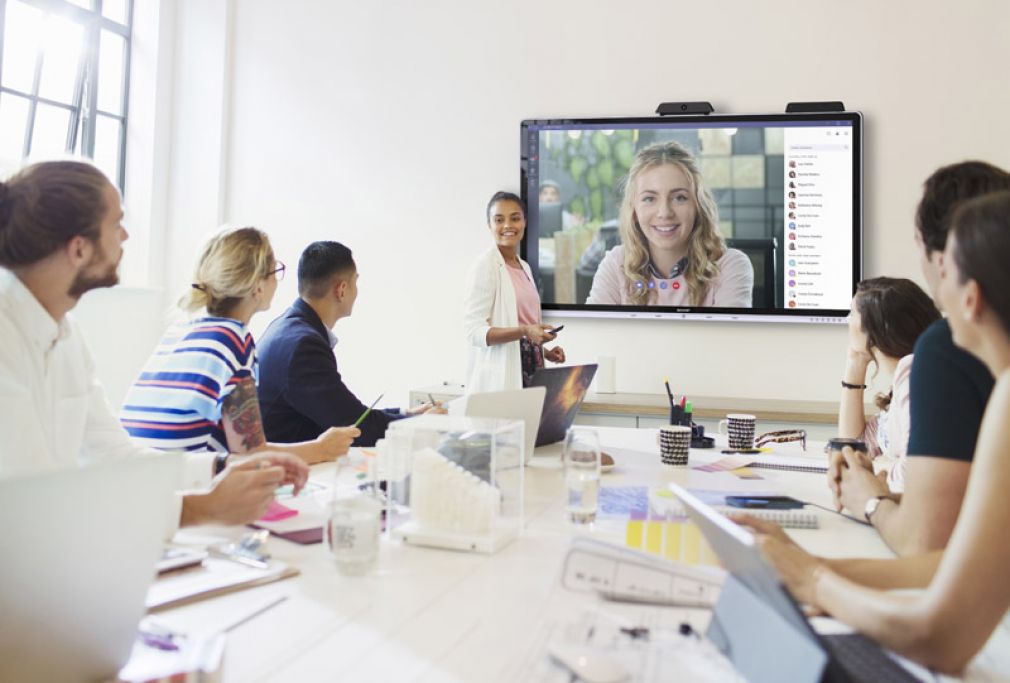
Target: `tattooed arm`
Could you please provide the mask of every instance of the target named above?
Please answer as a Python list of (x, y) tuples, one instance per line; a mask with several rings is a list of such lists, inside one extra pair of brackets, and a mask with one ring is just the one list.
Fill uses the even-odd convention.
[(246, 376), (236, 385), (231, 393), (224, 399), (222, 411), (223, 422), (229, 453), (243, 454), (255, 452), (266, 445), (255, 382), (251, 376)]
[(310, 464), (335, 460), (338, 456), (346, 454), (353, 439), (361, 433), (355, 427), (331, 428), (312, 441), (291, 444), (267, 443), (263, 429), (255, 382), (251, 376), (242, 379), (224, 400), (222, 418), (229, 452), (237, 454), (252, 454), (266, 449), (290, 453)]

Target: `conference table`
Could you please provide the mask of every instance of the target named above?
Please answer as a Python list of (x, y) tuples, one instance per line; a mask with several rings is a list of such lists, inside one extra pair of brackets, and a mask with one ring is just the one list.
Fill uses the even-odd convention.
[[(648, 615), (665, 623), (686, 622), (702, 634), (711, 613), (705, 608), (627, 606), (561, 587), (561, 567), (573, 536), (582, 535), (623, 543), (623, 525), (601, 520), (591, 528), (575, 527), (567, 520), (559, 444), (537, 449), (525, 470), (525, 524), (520, 537), (494, 555), (421, 548), (383, 537), (377, 568), (363, 577), (341, 576), (325, 544), (299, 545), (275, 537), (268, 544), (273, 557), (301, 569), (299, 577), (214, 598), (160, 613), (158, 619), (173, 628), (196, 637), (214, 634), (257, 605), (285, 595), (287, 599), (229, 632), (222, 674), (222, 681), (463, 681), (570, 680), (567, 674), (548, 662), (543, 643), (588, 614), (620, 615), (633, 620)], [(831, 498), (823, 474), (762, 469), (760, 481), (742, 480), (728, 472), (703, 472), (693, 467), (724, 457), (719, 450), (692, 450), (688, 467), (671, 467), (660, 464), (655, 429), (597, 428), (602, 448), (616, 459), (614, 470), (602, 476), (602, 487), (646, 486), (660, 490), (672, 481), (689, 488), (779, 492), (830, 508)], [(891, 557), (890, 552), (871, 528), (827, 511), (816, 511), (821, 528), (788, 530), (791, 536), (810, 552), (825, 556)], [(824, 464), (823, 444), (809, 443), (806, 454), (794, 443), (780, 445), (775, 452), (803, 456)], [(335, 476), (333, 463), (313, 467), (312, 479), (330, 480)], [(202, 533), (241, 533), (234, 530), (198, 530)]]

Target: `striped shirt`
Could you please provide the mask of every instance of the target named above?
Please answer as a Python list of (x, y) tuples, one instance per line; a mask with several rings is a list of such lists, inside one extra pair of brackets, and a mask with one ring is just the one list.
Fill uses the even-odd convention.
[(222, 420), (222, 404), (240, 380), (249, 376), (258, 381), (258, 368), (253, 338), (245, 326), (236, 320), (206, 316), (169, 329), (126, 396), (120, 416), (122, 424), (137, 443), (157, 449), (194, 451), (203, 450), (228, 452)]

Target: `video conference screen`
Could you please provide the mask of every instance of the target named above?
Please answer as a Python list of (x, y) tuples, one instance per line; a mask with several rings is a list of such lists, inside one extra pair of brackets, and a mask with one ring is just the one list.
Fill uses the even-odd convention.
[(861, 271), (861, 114), (843, 113), (612, 119), (527, 120), (522, 123), (522, 191), (529, 211), (522, 255), (534, 272), (544, 309), (573, 315), (723, 319), (772, 319), (809, 322), (837, 322), (845, 317)]

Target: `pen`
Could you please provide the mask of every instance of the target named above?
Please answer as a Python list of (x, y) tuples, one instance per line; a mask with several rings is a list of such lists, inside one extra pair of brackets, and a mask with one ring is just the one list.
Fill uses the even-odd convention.
[(380, 394), (373, 402), (361, 415), (355, 422), (353, 425), (354, 427), (358, 427), (364, 420), (378, 402), (382, 398), (383, 394)]
[(427, 394), (432, 405), (437, 405), (436, 401), (430, 393)]
[(674, 402), (674, 398), (669, 384), (668, 377), (664, 377), (664, 382), (665, 388), (672, 408)]
[(242, 617), (228, 626), (222, 629), (222, 633), (231, 631), (239, 626), (244, 624), (252, 619), (284, 601), (288, 598), (288, 595), (282, 595), (266, 603)]

